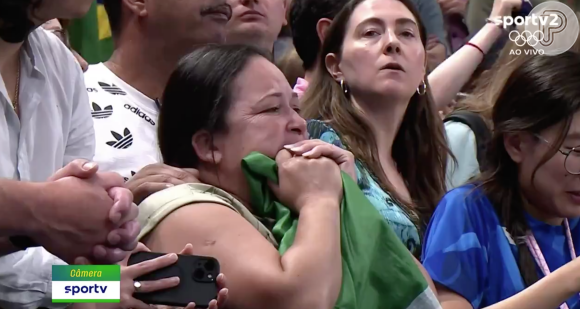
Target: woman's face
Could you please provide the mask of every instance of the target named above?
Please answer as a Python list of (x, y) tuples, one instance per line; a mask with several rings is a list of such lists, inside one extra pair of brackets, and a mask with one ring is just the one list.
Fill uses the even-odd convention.
[(234, 81), (231, 94), (231, 106), (226, 118), (227, 131), (214, 135), (214, 144), (221, 152), (220, 168), (224, 173), (231, 172), (235, 173), (240, 170), (240, 162), (245, 156), (254, 151), (260, 152), (272, 158), (286, 145), (292, 144), (307, 138), (306, 127), (306, 122), (299, 114), (299, 104), (297, 96), (292, 90), (284, 76), (276, 66), (264, 58), (254, 57)]
[(573, 148), (579, 148), (567, 157), (559, 151), (538, 169), (532, 183), (531, 178), (532, 172), (542, 159), (545, 153), (549, 151), (551, 144), (557, 141), (560, 127), (555, 126), (545, 130), (539, 134), (537, 138), (531, 137), (524, 143), (520, 150), (521, 154), (516, 157), (520, 168), (520, 181), (528, 200), (540, 212), (535, 216), (558, 217), (580, 217), (580, 176), (570, 174), (567, 170), (580, 174), (580, 111), (574, 115), (572, 124), (560, 149), (563, 153), (568, 153)]
[[(357, 93), (387, 95), (410, 99), (420, 84), (425, 74), (425, 51), (421, 39), (417, 21), (413, 15), (402, 2), (395, 0), (366, 0), (357, 6), (348, 23), (338, 67), (332, 74), (339, 80), (343, 79), (350, 88), (353, 94)], [(327, 56), (327, 67), (332, 70), (328, 65), (329, 61)]]

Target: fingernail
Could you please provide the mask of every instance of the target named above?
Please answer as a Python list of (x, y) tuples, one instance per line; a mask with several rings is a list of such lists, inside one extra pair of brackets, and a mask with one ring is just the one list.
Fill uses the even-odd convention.
[(83, 165), (83, 169), (87, 171), (90, 170), (96, 166), (96, 163), (94, 162), (88, 162)]
[(226, 288), (222, 289), (224, 290), (223, 294), (225, 295), (223, 296), (227, 296), (229, 292), (230, 291)]
[(169, 255), (170, 259), (177, 259), (178, 258), (177, 254), (173, 253), (172, 253), (170, 254)]
[(294, 144), (289, 144), (291, 145), (284, 145), (283, 147), (286, 149), (290, 149), (290, 150), (295, 147)]
[(172, 184), (166, 184), (166, 187), (169, 188), (175, 186)]
[(178, 284), (180, 282), (180, 278), (178, 277), (174, 277), (172, 278), (171, 279), (172, 283)]
[(304, 153), (302, 156), (306, 157), (312, 155), (313, 154), (313, 150), (311, 150), (309, 151)]

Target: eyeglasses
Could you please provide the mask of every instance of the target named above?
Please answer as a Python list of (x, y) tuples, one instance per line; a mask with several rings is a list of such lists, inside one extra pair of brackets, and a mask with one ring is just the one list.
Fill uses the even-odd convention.
[[(580, 175), (580, 145), (569, 150), (564, 151), (558, 148), (558, 152), (565, 156), (564, 165), (567, 172), (572, 175)], [(549, 145), (553, 145), (551, 143), (539, 135), (535, 135), (536, 137)]]

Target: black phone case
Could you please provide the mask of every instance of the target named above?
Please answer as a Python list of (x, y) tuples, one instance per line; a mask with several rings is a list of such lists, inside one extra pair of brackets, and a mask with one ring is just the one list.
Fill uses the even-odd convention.
[[(178, 261), (174, 264), (142, 276), (135, 279), (135, 281), (151, 281), (176, 276), (180, 278), (180, 284), (176, 287), (164, 290), (148, 293), (135, 293), (134, 297), (148, 304), (166, 305), (177, 307), (184, 307), (191, 302), (195, 302), (197, 308), (207, 308), (211, 300), (217, 298), (218, 289), (216, 279), (220, 272), (219, 262), (215, 258), (209, 257), (189, 255), (178, 255)], [(160, 253), (143, 252), (138, 252), (129, 257), (128, 266), (165, 255)]]

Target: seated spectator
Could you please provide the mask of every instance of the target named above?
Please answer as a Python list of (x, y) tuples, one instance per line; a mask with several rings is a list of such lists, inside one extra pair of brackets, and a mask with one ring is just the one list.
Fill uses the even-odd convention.
[[(134, 220), (137, 214), (137, 207), (131, 207), (132, 196), (123, 186), (122, 178), (117, 175), (97, 173), (98, 165), (85, 163), (94, 156), (94, 133), (81, 71), (70, 52), (60, 40), (40, 27), (44, 22), (56, 18), (73, 18), (82, 16), (90, 7), (91, 1), (21, 1), (0, 1), (0, 142), (3, 146), (0, 150), (0, 203), (7, 218), (18, 224), (18, 228), (2, 226), (1, 255), (0, 264), (0, 308), (37, 308), (43, 306), (54, 306), (51, 301), (51, 270), (53, 264), (74, 263), (76, 257), (85, 256), (97, 263), (117, 262), (136, 246), (135, 237), (138, 230)], [(47, 252), (55, 253), (62, 261)]]
[[(314, 160), (311, 165), (299, 157), (289, 162), (302, 173), (293, 174), (288, 185), (280, 187), (281, 193), (290, 200), (301, 219), (296, 241), (297, 247), (281, 260), (275, 246), (277, 242), (268, 228), (272, 224), (253, 216), (250, 204), (251, 195), (240, 164), (243, 158), (252, 151), (258, 151), (272, 158), (285, 146), (305, 140), (306, 124), (298, 113), (298, 102), (284, 78), (274, 65), (264, 58), (270, 56), (249, 48), (235, 45), (216, 50), (201, 49), (183, 59), (170, 79), (163, 96), (159, 134), (160, 149), (165, 163), (171, 166), (197, 168), (201, 182), (207, 184), (193, 186), (187, 189), (202, 195), (189, 206), (171, 209), (153, 201), (160, 194), (179, 196), (181, 185), (159, 192), (141, 203), (143, 224), (142, 242), (156, 252), (175, 252), (188, 242), (193, 244), (196, 254), (216, 257), (220, 261), (221, 271), (228, 275), (230, 291), (230, 305), (234, 308), (269, 308), (276, 302), (278, 308), (330, 308), (338, 296), (342, 276), (340, 255), (339, 210), (342, 189), (338, 165), (328, 160)], [(183, 95), (197, 99), (194, 107), (184, 106)], [(151, 214), (167, 212), (167, 216), (155, 217)], [(180, 123), (186, 119), (190, 119), (187, 128)], [(306, 274), (317, 280), (302, 280)], [(314, 184), (300, 187), (297, 182)], [(188, 218), (187, 226), (180, 218)], [(190, 238), (195, 234), (198, 241)]]
[[(102, 170), (118, 172), (128, 180), (147, 165), (160, 163), (160, 158), (156, 136), (158, 111), (159, 107), (155, 100), (160, 97), (169, 76), (178, 61), (197, 46), (209, 43), (224, 43), (226, 33), (226, 24), (231, 15), (231, 8), (222, 0), (212, 0), (207, 2), (191, 1), (159, 1), (159, 7), (137, 6), (130, 6), (128, 2), (120, 0), (105, 0), (104, 4), (110, 21), (115, 48), (112, 56), (107, 62), (91, 65), (84, 76), (96, 137), (95, 161), (99, 163)], [(128, 183), (127, 187), (133, 190), (137, 203), (142, 199), (143, 191), (137, 188), (142, 184)], [(178, 171), (182, 178), (170, 177), (166, 182), (180, 183), (191, 179), (187, 172)], [(156, 165), (152, 169), (169, 174), (169, 168)], [(148, 187), (160, 183), (158, 179)]]
[[(228, 303), (232, 308), (346, 308), (380, 308), (378, 304), (363, 306), (370, 301), (386, 298), (406, 309), (415, 300), (426, 308), (438, 307), (435, 296), (409, 253), (351, 179), (356, 177), (352, 154), (335, 146), (316, 140), (306, 140), (306, 122), (300, 117), (297, 98), (278, 69), (266, 59), (267, 55), (252, 47), (226, 46), (202, 48), (182, 60), (169, 82), (164, 93), (160, 120), (159, 141), (165, 164), (182, 168), (198, 168), (201, 184), (186, 184), (166, 189), (151, 196), (140, 204), (140, 219), (144, 226), (140, 239), (155, 252), (175, 252), (191, 240), (196, 254), (216, 257), (220, 261), (221, 269), (228, 277), (228, 286), (231, 293)], [(272, 157), (277, 159), (278, 185), (270, 185), (273, 195), (259, 193), (268, 183), (247, 177), (247, 156), (253, 152), (260, 152), (259, 157), (273, 163)], [(268, 212), (259, 200), (276, 201), (291, 208), (296, 216), (293, 224), (281, 218), (277, 213), (290, 213), (287, 208), (274, 205), (280, 211)], [(345, 200), (355, 195), (361, 199), (356, 203), (339, 205), (343, 199), (343, 181)], [(359, 230), (358, 242), (350, 242), (351, 230)], [(185, 95), (197, 98), (194, 105), (182, 100)], [(375, 242), (366, 242), (371, 231), (377, 234)], [(359, 212), (367, 214), (362, 222), (354, 219)], [(277, 167), (260, 163), (265, 170), (271, 171)], [(287, 229), (295, 229), (295, 234), (286, 238)], [(298, 144), (301, 149), (288, 151), (292, 144)], [(354, 271), (364, 279), (352, 280)], [(351, 305), (342, 307), (337, 299)], [(369, 261), (376, 261), (375, 267), (371, 269)], [(345, 172), (341, 179), (339, 167)], [(350, 227), (346, 233), (343, 223)], [(375, 248), (383, 248), (380, 255)]]
[(442, 307), (455, 309), (502, 308), (578, 308), (580, 285), (580, 260), (576, 258), (576, 250), (580, 249), (580, 208), (579, 187), (580, 162), (575, 150), (580, 143), (580, 55), (569, 51), (556, 56), (531, 56), (521, 63), (509, 76), (493, 107), (491, 120), (494, 128), (487, 155), (485, 168), (481, 176), (472, 183), (448, 192), (437, 207), (426, 233), (423, 251), (423, 264), (436, 283)]
[[(419, 16), (412, 3), (407, 0), (359, 0), (348, 3), (334, 19), (323, 43), (316, 73), (302, 99), (302, 114), (307, 119), (316, 119), (309, 122), (309, 135), (352, 151), (357, 160), (357, 179), (359, 186), (411, 253), (417, 253), (421, 245), (420, 230), (424, 229), (434, 206), (445, 192), (445, 164), (448, 154), (441, 123), (431, 101), (430, 90), (426, 81), (425, 54), (426, 34)], [(408, 24), (400, 25), (399, 20), (409, 20)], [(417, 147), (421, 147), (423, 151), (416, 151)]]

